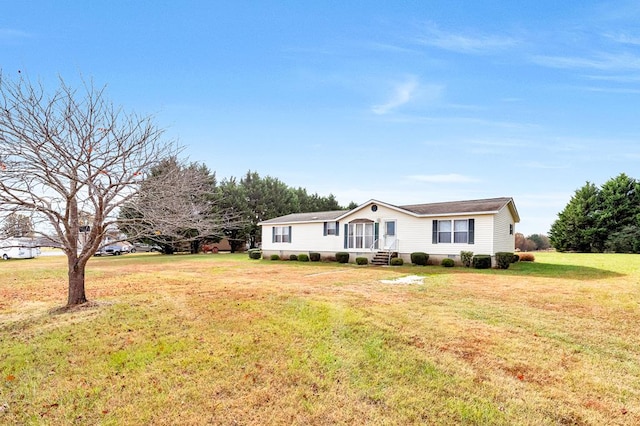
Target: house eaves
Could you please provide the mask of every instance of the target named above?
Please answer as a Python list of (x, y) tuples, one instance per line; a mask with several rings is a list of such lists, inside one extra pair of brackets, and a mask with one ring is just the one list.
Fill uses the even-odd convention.
[(435, 203), (398, 206), (402, 209), (410, 212), (419, 217), (450, 216), (477, 215), (482, 214), (497, 214), (503, 209), (508, 206), (516, 222), (520, 220), (519, 216), (512, 198), (505, 197), (499, 198)]
[(295, 213), (259, 222), (258, 225), (264, 225), (324, 222), (329, 221), (339, 221), (346, 217), (351, 216), (371, 205), (375, 204), (415, 217), (467, 216), (478, 215), (496, 214), (508, 206), (516, 223), (521, 221), (512, 198), (503, 197), (499, 198), (446, 202), (418, 204), (398, 206), (372, 199), (351, 210), (340, 210), (320, 212), (300, 213)]
[(334, 211), (315, 212), (303, 213), (295, 213), (271, 219), (259, 222), (258, 225), (288, 224), (297, 223), (309, 223), (331, 221), (335, 221), (347, 211), (345, 210), (338, 210)]

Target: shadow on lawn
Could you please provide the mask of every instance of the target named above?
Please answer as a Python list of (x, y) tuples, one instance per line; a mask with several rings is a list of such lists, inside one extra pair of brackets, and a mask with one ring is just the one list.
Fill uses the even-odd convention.
[(512, 275), (524, 276), (543, 277), (566, 279), (591, 280), (595, 280), (607, 278), (616, 278), (626, 276), (624, 274), (614, 271), (586, 266), (531, 262), (518, 262), (513, 264), (506, 270), (493, 270), (500, 273), (506, 273)]

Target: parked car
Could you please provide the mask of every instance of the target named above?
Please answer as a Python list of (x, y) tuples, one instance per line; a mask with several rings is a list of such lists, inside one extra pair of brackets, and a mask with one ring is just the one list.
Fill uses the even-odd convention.
[(94, 254), (95, 256), (110, 255), (119, 255), (129, 253), (131, 252), (131, 246), (120, 243), (116, 243), (118, 244), (113, 244), (105, 246), (100, 249)]
[(138, 243), (134, 244), (131, 250), (132, 253), (137, 252), (162, 252), (162, 248), (158, 245), (154, 245), (141, 243)]

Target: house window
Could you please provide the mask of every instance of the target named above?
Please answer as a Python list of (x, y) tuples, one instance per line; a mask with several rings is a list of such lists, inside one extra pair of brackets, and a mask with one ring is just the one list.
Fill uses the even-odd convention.
[(291, 243), (291, 226), (276, 226), (272, 228), (272, 242), (277, 243)]
[(512, 234), (513, 236), (514, 228), (513, 224), (510, 224), (509, 227), (509, 233), (511, 236)]
[(442, 221), (438, 221), (438, 230), (437, 243), (451, 243), (451, 220), (444, 220)]
[(468, 220), (454, 220), (454, 243), (468, 243)]
[(396, 226), (396, 222), (394, 221), (386, 221), (385, 224), (385, 234), (388, 236), (395, 236), (396, 234), (395, 228)]
[(324, 222), (324, 230), (323, 234), (324, 236), (331, 235), (339, 235), (339, 222), (333, 221), (335, 222)]
[(373, 245), (374, 241), (374, 223), (352, 223), (348, 225), (348, 235), (347, 248), (369, 248)]
[(433, 220), (433, 233), (432, 242), (433, 244), (446, 243), (469, 244), (474, 244), (474, 237), (475, 219), (466, 219), (462, 220)]

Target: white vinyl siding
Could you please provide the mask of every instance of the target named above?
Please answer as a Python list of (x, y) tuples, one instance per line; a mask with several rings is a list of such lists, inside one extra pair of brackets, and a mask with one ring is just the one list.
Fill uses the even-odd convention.
[[(494, 227), (493, 232), (494, 248), (494, 252), (513, 252), (515, 249), (515, 230), (513, 218), (509, 209), (506, 205), (498, 214), (494, 215)], [(510, 230), (513, 230), (513, 234), (510, 234)]]
[(324, 222), (313, 222), (311, 223), (293, 223), (281, 226), (291, 226), (291, 242), (286, 244), (273, 242), (269, 235), (272, 231), (273, 225), (263, 225), (263, 234), (262, 247), (263, 251), (273, 251), (278, 252), (282, 250), (298, 254), (301, 253), (307, 253), (310, 251), (329, 251), (331, 252), (342, 251), (342, 231), (339, 236), (333, 235), (323, 236)]
[[(340, 251), (348, 251), (352, 253), (370, 252), (369, 247), (372, 239), (370, 231), (365, 238), (364, 226), (361, 236), (361, 243), (355, 243), (358, 247), (349, 248), (349, 224), (373, 222), (374, 228), (373, 240), (377, 237), (381, 239), (385, 232), (385, 221), (395, 220), (395, 236), (397, 243), (394, 248), (401, 253), (407, 254), (418, 251), (422, 251), (434, 256), (459, 256), (460, 251), (471, 251), (475, 254), (486, 254), (493, 255), (498, 251), (514, 251), (514, 235), (509, 235), (510, 224), (514, 224), (514, 219), (508, 206), (497, 213), (419, 217), (379, 204), (375, 213), (369, 205), (340, 218), (337, 235), (324, 235), (325, 221), (280, 224), (276, 226), (292, 226), (291, 244), (271, 243), (271, 238), (263, 238), (263, 250), (276, 252), (284, 250), (290, 253), (306, 253), (312, 251), (334, 254)], [(432, 244), (432, 225), (434, 220), (451, 221), (451, 242), (444, 244)], [(456, 241), (456, 232), (464, 233), (461, 223), (456, 229), (456, 221), (467, 221), (474, 218), (473, 244), (463, 243), (464, 237), (459, 236)], [(263, 235), (269, 235), (272, 225), (263, 225)], [(350, 237), (356, 239), (356, 228)], [(379, 231), (375, 232), (375, 223), (379, 224)], [(467, 239), (469, 234), (466, 230)]]

